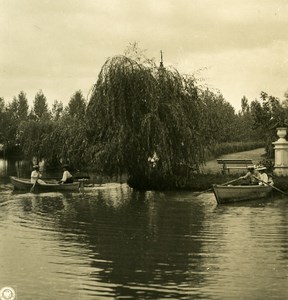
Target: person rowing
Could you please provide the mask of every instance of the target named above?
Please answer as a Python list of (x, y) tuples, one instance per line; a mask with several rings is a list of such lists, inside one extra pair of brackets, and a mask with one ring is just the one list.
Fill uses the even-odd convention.
[(248, 165), (247, 168), (248, 172), (243, 176), (242, 176), (239, 178), (245, 180), (245, 183), (243, 184), (253, 185), (257, 185), (259, 184), (259, 180), (261, 180), (261, 176), (259, 171), (257, 170), (256, 169), (254, 165)]
[(33, 167), (33, 171), (31, 173), (31, 183), (33, 183), (33, 187), (36, 183), (43, 184), (45, 184), (45, 182), (39, 178), (43, 177), (42, 176), (41, 172), (39, 171), (39, 167), (38, 165), (34, 165)]

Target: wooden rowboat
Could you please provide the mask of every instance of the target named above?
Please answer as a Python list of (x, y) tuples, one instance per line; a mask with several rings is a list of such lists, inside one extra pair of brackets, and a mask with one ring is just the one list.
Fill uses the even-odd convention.
[[(34, 192), (78, 192), (80, 187), (80, 182), (69, 183), (65, 184), (54, 183), (50, 183), (46, 182), (48, 183), (42, 184), (36, 183), (33, 189)], [(21, 178), (10, 176), (10, 180), (13, 185), (15, 190), (23, 190), (30, 191), (33, 186), (33, 183), (31, 183), (30, 179)]]
[(250, 200), (256, 199), (263, 198), (267, 197), (270, 193), (272, 189), (272, 187), (268, 185), (247, 185), (229, 186), (217, 185), (215, 184), (211, 187), (213, 187), (213, 191), (216, 198), (217, 203), (220, 204), (235, 202)]

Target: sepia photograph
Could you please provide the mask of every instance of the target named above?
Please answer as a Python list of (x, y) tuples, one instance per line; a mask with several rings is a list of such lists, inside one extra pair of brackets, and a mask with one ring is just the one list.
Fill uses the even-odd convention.
[(288, 0), (222, 0), (0, 0), (0, 300), (119, 300), (123, 299), (228, 300), (288, 300), (288, 72)]

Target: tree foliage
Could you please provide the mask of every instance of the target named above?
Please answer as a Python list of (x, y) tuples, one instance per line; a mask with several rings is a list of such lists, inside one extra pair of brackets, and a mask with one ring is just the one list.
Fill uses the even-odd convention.
[[(154, 65), (145, 65), (125, 56), (117, 56), (107, 60), (102, 68), (90, 99), (87, 109), (87, 118), (89, 131), (88, 136), (92, 144), (89, 150), (90, 160), (97, 166), (99, 171), (112, 175), (126, 173), (130, 176), (130, 182), (139, 187), (146, 184), (154, 185), (150, 180), (153, 173), (157, 178), (157, 182), (168, 182), (173, 185), (173, 178), (180, 164), (197, 167), (204, 162), (204, 151), (205, 141), (203, 137), (203, 131), (201, 113), (203, 109), (203, 105), (198, 96), (198, 92), (193, 78), (182, 75), (175, 70), (169, 70), (165, 68), (158, 68)], [(160, 159), (152, 170), (148, 163), (148, 159), (155, 152)]]
[(206, 140), (209, 141), (208, 147), (212, 147), (216, 143), (221, 143), (233, 140), (234, 138), (235, 116), (235, 111), (231, 104), (226, 101), (223, 96), (219, 93), (214, 93), (206, 88), (205, 90), (201, 92), (201, 99), (205, 105), (205, 109), (203, 110), (202, 117), (204, 121), (205, 131)]
[(25, 93), (22, 90), (17, 97), (14, 97), (12, 102), (8, 104), (3, 117), (5, 121), (5, 125), (4, 126), (5, 130), (3, 130), (5, 136), (7, 151), (14, 151), (19, 145), (19, 137), (20, 133), (19, 128), (20, 123), (24, 120), (27, 120), (28, 116), (29, 107), (27, 98)]
[(39, 160), (43, 158), (49, 161), (52, 159), (54, 152), (54, 144), (51, 138), (51, 133), (55, 131), (55, 126), (53, 122), (49, 120), (44, 120), (40, 122), (37, 120), (33, 120), (29, 119), (31, 120), (21, 122), (19, 128), (21, 133), (20, 137), (20, 141), (23, 151), (26, 156), (30, 158), (35, 157)]
[(273, 157), (274, 155), (273, 144), (271, 143), (277, 139), (276, 132), (276, 127), (288, 127), (288, 108), (277, 98), (273, 96), (269, 96), (267, 93), (262, 91), (260, 94), (260, 100), (254, 100), (251, 104), (251, 113), (253, 117), (254, 124), (254, 128), (258, 129), (263, 138), (266, 142), (266, 152), (268, 157)]
[(276, 97), (269, 95), (265, 92), (261, 91), (258, 101), (258, 99), (253, 100), (249, 105), (245, 98), (242, 99), (242, 112), (238, 116), (239, 122), (237, 127), (240, 128), (246, 129), (246, 134), (249, 135), (250, 139), (259, 140), (265, 141), (267, 157), (273, 157), (274, 151), (272, 142), (277, 141), (276, 130), (277, 127), (288, 127), (288, 108), (286, 100), (282, 101)]
[(76, 91), (74, 95), (71, 98), (68, 104), (67, 111), (67, 112), (71, 117), (79, 120), (83, 120), (85, 119), (86, 109), (86, 102), (84, 97), (83, 96), (81, 91), (79, 90), (80, 91)]
[(6, 145), (8, 136), (6, 134), (6, 125), (7, 119), (5, 111), (5, 99), (0, 97), (0, 144), (7, 146)]
[(61, 117), (63, 113), (64, 109), (63, 104), (61, 101), (55, 100), (52, 106), (51, 113), (52, 118), (54, 121), (58, 121)]
[(206, 161), (209, 150), (219, 148), (221, 144), (229, 142), (256, 141), (265, 140), (267, 153), (273, 153), (272, 142), (275, 138), (276, 126), (288, 126), (288, 93), (284, 94), (286, 98), (284, 102), (261, 91), (260, 100), (256, 99), (249, 104), (247, 97), (241, 98), (241, 111), (236, 114), (234, 108), (226, 101), (221, 93), (199, 87), (195, 76), (185, 75), (170, 67), (156, 66), (153, 59), (147, 59), (134, 43), (127, 49), (126, 54), (109, 58), (105, 61), (87, 103), (80, 89), (71, 96), (68, 106), (64, 107), (63, 102), (55, 100), (50, 112), (46, 98), (41, 90), (36, 94), (30, 114), (26, 94), (22, 91), (7, 106), (4, 99), (0, 98), (0, 142), (11, 146), (20, 145), (23, 152), (29, 159), (35, 156), (39, 159), (44, 158), (47, 163), (54, 164), (68, 162), (81, 170), (87, 166), (99, 173), (109, 176), (127, 174), (131, 186), (141, 189), (150, 189), (173, 188), (193, 179), (196, 170)]
[[(76, 92), (69, 102), (68, 107), (64, 110), (62, 102), (55, 101), (52, 107), (52, 111), (49, 110), (46, 97), (41, 90), (36, 94), (32, 113), (19, 121), (17, 125), (17, 131), (22, 150), (25, 156), (30, 159), (35, 156), (38, 160), (45, 159), (48, 165), (68, 162), (79, 168), (84, 166), (86, 162), (85, 158), (85, 150), (87, 146), (85, 118), (85, 102), (80, 91)], [(14, 115), (18, 115), (16, 110), (17, 104), (16, 100), (10, 105), (15, 108), (15, 111), (10, 108)]]
[(37, 120), (46, 120), (50, 119), (51, 116), (49, 111), (48, 106), (47, 100), (45, 96), (41, 90), (36, 94), (34, 101), (34, 104), (32, 114), (32, 119), (33, 117)]

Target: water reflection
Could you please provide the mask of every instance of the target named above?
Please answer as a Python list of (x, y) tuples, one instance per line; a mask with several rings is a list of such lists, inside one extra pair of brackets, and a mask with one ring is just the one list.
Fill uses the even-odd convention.
[(30, 170), (30, 163), (27, 161), (14, 159), (6, 160), (0, 158), (0, 176), (3, 177), (9, 175), (17, 176), (20, 177), (24, 177), (28, 176), (29, 177), (31, 171)]
[(213, 194), (135, 192), (126, 185), (111, 184), (99, 189), (89, 189), (84, 195), (78, 194), (43, 193), (39, 194), (25, 193), (14, 193), (8, 189), (8, 185), (1, 185), (0, 214), (0, 234), (3, 242), (0, 247), (0, 282), (6, 285), (15, 287), (20, 299), (165, 299), (286, 299), (288, 261), (287, 222), (287, 198), (276, 198), (230, 205), (217, 206)]
[(2, 177), (6, 176), (7, 172), (7, 169), (8, 161), (3, 159), (0, 159), (0, 177)]

